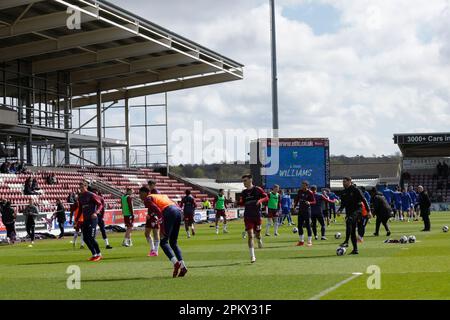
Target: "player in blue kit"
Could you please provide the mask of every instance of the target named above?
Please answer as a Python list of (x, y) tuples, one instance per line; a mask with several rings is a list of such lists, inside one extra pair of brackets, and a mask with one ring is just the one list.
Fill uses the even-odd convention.
[(404, 187), (402, 190), (401, 196), (402, 208), (402, 216), (406, 215), (408, 217), (407, 221), (410, 222), (410, 216), (413, 203), (410, 195), (406, 190)]
[(387, 184), (386, 184), (384, 189), (383, 189), (382, 193), (385, 198), (387, 202), (392, 208), (393, 210), (392, 202), (394, 195), (394, 191), (389, 188), (388, 188)]
[(396, 190), (393, 194), (394, 211), (396, 216), (396, 219), (402, 221), (404, 220), (402, 209), (402, 194), (399, 186), (397, 186)]
[(410, 216), (413, 220), (414, 221), (418, 221), (418, 211), (417, 213), (418, 204), (417, 206), (418, 200), (418, 195), (415, 191), (413, 186), (409, 186), (409, 190), (408, 192), (411, 198), (412, 202), (412, 204)]
[(292, 221), (291, 211), (292, 205), (292, 200), (291, 195), (289, 191), (288, 191), (281, 196), (281, 209), (282, 213), (279, 220), (279, 225), (283, 224), (285, 219), (289, 220), (288, 221), (288, 226), (294, 225)]
[(336, 202), (341, 200), (340, 199), (334, 192), (331, 192), (328, 188), (327, 191), (329, 199), (333, 201), (333, 202), (329, 204), (329, 222), (333, 217), (333, 222), (336, 222), (336, 211), (337, 213), (336, 206)]
[(324, 210), (326, 203), (330, 203), (332, 201), (327, 197), (325, 189), (323, 193), (317, 193), (317, 186), (311, 186), (311, 190), (314, 195), (315, 199), (315, 203), (311, 207), (311, 213), (312, 229), (315, 239), (318, 240), (317, 231), (317, 222), (319, 222), (321, 226), (321, 240), (327, 240), (325, 233), (326, 233)]

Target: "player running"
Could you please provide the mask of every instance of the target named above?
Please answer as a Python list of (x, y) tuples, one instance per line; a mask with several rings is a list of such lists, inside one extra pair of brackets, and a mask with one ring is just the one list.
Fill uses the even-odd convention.
[(183, 217), (186, 234), (187, 234), (187, 238), (191, 238), (190, 228), (193, 236), (195, 236), (194, 219), (196, 204), (195, 198), (192, 195), (190, 190), (186, 190), (185, 193), (185, 197), (182, 198), (180, 206), (183, 210)]
[(228, 233), (227, 228), (227, 220), (225, 211), (226, 207), (226, 201), (224, 193), (224, 189), (220, 189), (218, 194), (214, 199), (215, 218), (215, 222), (216, 234), (219, 234), (219, 223), (221, 216), (223, 219), (223, 231), (224, 233)]
[(277, 236), (279, 235), (278, 232), (279, 223), (278, 222), (279, 214), (281, 206), (281, 197), (279, 193), (280, 188), (279, 185), (274, 185), (270, 193), (269, 194), (269, 198), (267, 206), (268, 210), (268, 216), (265, 236), (270, 236), (270, 228), (273, 222), (274, 228), (274, 235)]
[(314, 195), (311, 190), (309, 190), (309, 181), (303, 181), (300, 189), (294, 201), (294, 208), (298, 208), (296, 207), (299, 206), (298, 219), (298, 229), (300, 239), (296, 246), (304, 246), (304, 232), (303, 228), (307, 228), (308, 239), (307, 246), (312, 246), (312, 240), (311, 217), (311, 206), (316, 204), (316, 201)]
[(242, 192), (239, 204), (244, 206), (244, 219), (245, 227), (248, 237), (248, 245), (251, 259), (251, 263), (255, 263), (256, 261), (254, 243), (254, 238), (258, 239), (258, 247), (262, 249), (263, 245), (261, 237), (261, 230), (262, 220), (261, 205), (269, 200), (267, 195), (262, 188), (253, 185), (252, 175), (248, 174), (241, 177), (245, 188)]
[(144, 203), (149, 215), (156, 215), (160, 221), (161, 240), (160, 245), (167, 257), (172, 263), (174, 267), (173, 273), (173, 277), (184, 277), (188, 271), (185, 263), (182, 257), (181, 251), (178, 245), (178, 237), (181, 224), (181, 209), (171, 200), (166, 195), (158, 194), (151, 194), (149, 187), (142, 187), (139, 191), (140, 198)]
[(103, 239), (105, 243), (105, 248), (108, 249), (112, 249), (112, 246), (110, 246), (109, 242), (105, 228), (104, 216), (105, 212), (105, 202), (103, 197), (99, 190), (94, 188), (92, 191), (94, 193), (99, 197), (102, 203), (103, 208), (98, 216), (98, 225)]
[[(150, 245), (150, 250), (147, 256), (150, 257), (155, 257), (159, 255), (160, 235), (160, 222), (157, 216), (158, 215), (148, 214), (146, 218), (145, 230), (144, 234), (148, 244)], [(160, 194), (159, 190), (156, 189), (156, 182), (153, 180), (148, 180), (148, 187), (150, 191), (150, 194)]]
[(121, 204), (122, 214), (124, 218), (124, 222), (126, 227), (126, 230), (123, 242), (122, 241), (122, 246), (129, 247), (133, 246), (133, 244), (131, 238), (132, 229), (134, 224), (134, 216), (132, 198), (132, 193), (133, 193), (132, 189), (128, 188), (127, 187), (126, 194), (121, 197)]
[(98, 196), (93, 193), (88, 191), (88, 183), (84, 181), (80, 183), (80, 192), (78, 200), (78, 204), (80, 209), (83, 216), (83, 224), (82, 229), (84, 240), (91, 252), (93, 256), (88, 261), (100, 261), (102, 258), (101, 252), (98, 244), (96, 240), (95, 241), (96, 230), (98, 223), (98, 216), (103, 208), (101, 201)]

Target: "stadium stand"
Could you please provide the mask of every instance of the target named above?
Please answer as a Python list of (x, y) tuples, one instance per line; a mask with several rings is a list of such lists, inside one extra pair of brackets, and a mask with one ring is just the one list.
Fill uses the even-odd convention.
[[(0, 174), (0, 198), (10, 201), (17, 212), (23, 211), (30, 199), (34, 199), (41, 212), (50, 212), (54, 211), (56, 207), (55, 203), (57, 199), (61, 199), (66, 209), (70, 209), (67, 200), (69, 194), (77, 191), (79, 182), (85, 179), (91, 181), (98, 181), (106, 183), (118, 191), (118, 194), (124, 194), (127, 188), (132, 188), (134, 193), (137, 193), (140, 187), (145, 184), (151, 179), (157, 181), (157, 188), (172, 199), (178, 202), (184, 195), (185, 190), (189, 189), (197, 200), (198, 205), (202, 199), (207, 198), (211, 201), (212, 197), (177, 180), (162, 175), (149, 169), (133, 169), (117, 168), (95, 167), (87, 167), (69, 166), (71, 167), (42, 169), (40, 168), (29, 174)], [(36, 178), (40, 188), (39, 194), (33, 195), (24, 195), (24, 183), (28, 177)], [(103, 194), (107, 209), (120, 209), (120, 200), (117, 194)], [(56, 175), (57, 183), (52, 185), (48, 185), (45, 178), (52, 173)]]

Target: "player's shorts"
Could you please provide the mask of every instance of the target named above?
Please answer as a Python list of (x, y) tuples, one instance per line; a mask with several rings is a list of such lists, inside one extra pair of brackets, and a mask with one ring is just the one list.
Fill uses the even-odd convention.
[(74, 228), (76, 232), (79, 232), (81, 230), (83, 223), (84, 222), (79, 221), (74, 223)]
[(216, 209), (216, 218), (219, 219), (221, 217), (226, 218), (226, 214), (224, 209), (218, 210), (220, 209)]
[(410, 206), (402, 206), (402, 211), (405, 212), (409, 212), (411, 208)]
[(184, 218), (183, 219), (185, 224), (192, 225), (194, 222), (194, 213), (184, 213), (183, 216)]
[(395, 202), (394, 207), (396, 210), (401, 210), (402, 208), (402, 207), (401, 203), (396, 203)]
[(280, 217), (279, 216), (279, 210), (277, 209), (270, 209), (269, 207), (268, 212), (268, 217), (269, 219), (274, 218)]
[(160, 227), (160, 222), (157, 216), (151, 215), (147, 215), (146, 224), (145, 223), (145, 228), (155, 229), (159, 229)]
[(124, 216), (124, 222), (126, 227), (129, 228), (133, 227), (133, 222), (134, 220), (132, 216)]
[(261, 231), (262, 220), (261, 217), (244, 217), (245, 230), (248, 231), (252, 229), (257, 232)]
[(284, 207), (286, 208), (282, 208), (282, 214), (284, 215), (288, 215), (290, 212), (290, 208)]

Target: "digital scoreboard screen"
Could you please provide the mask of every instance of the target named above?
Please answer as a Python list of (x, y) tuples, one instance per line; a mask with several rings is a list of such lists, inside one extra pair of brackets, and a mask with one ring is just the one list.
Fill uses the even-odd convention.
[(283, 189), (296, 189), (300, 188), (302, 181), (307, 180), (311, 185), (315, 185), (319, 188), (330, 187), (329, 168), (329, 143), (328, 139), (280, 139), (278, 142), (269, 140), (267, 141), (262, 140), (258, 141), (259, 161), (259, 165), (261, 173), (261, 184), (267, 189), (272, 188), (276, 183)]

